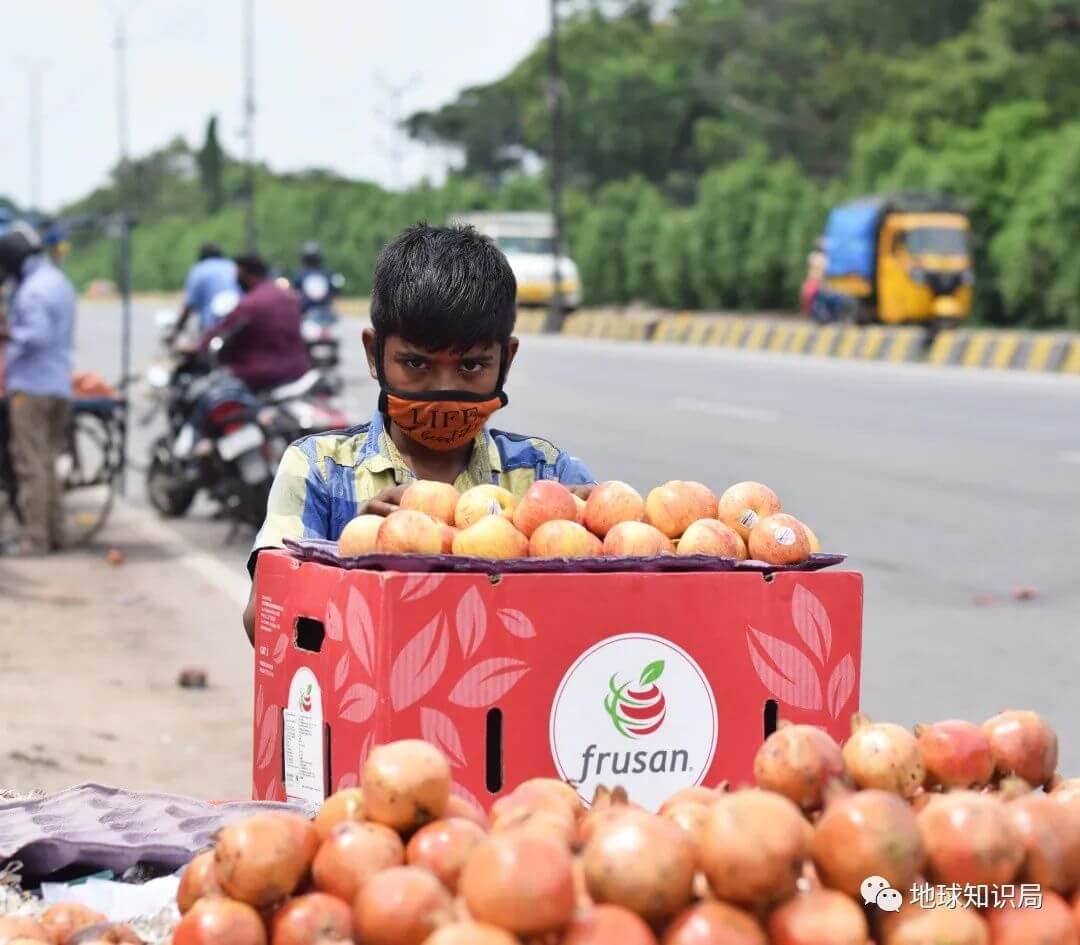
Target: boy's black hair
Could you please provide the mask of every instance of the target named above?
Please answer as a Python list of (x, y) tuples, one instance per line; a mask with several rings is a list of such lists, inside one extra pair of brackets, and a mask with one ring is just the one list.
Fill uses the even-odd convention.
[(511, 337), (516, 319), (516, 279), (503, 253), (487, 238), (469, 226), (433, 227), (421, 222), (397, 235), (381, 252), (375, 265), (371, 306), (371, 322), (377, 336), (397, 335), (422, 349), (463, 351), (480, 344), (505, 343)]
[(268, 276), (269, 272), (268, 266), (261, 256), (254, 254), (244, 254), (236, 257), (234, 261), (239, 271), (255, 277), (257, 279), (264, 279)]

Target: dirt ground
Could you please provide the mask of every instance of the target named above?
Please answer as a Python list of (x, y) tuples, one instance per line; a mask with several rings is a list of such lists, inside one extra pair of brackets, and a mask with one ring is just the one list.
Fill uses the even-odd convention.
[[(88, 781), (137, 790), (154, 790), (212, 799), (237, 799), (250, 797), (252, 663), (250, 647), (240, 625), (241, 574), (232, 587), (212, 580), (192, 566), (193, 551), (140, 528), (135, 513), (128, 513), (124, 528), (109, 529), (125, 559), (119, 566), (106, 562), (106, 547), (39, 560), (0, 560), (0, 790), (50, 792)], [(186, 666), (206, 669), (209, 684), (207, 689), (181, 689), (177, 675)]]

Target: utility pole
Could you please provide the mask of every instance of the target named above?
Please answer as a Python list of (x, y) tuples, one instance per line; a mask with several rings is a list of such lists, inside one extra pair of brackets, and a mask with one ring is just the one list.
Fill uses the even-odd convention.
[(115, 20), (114, 47), (116, 60), (118, 139), (121, 170), (125, 169), (130, 157), (130, 141), (128, 97), (126, 23), (121, 15), (117, 14)]
[(255, 94), (255, 0), (244, 0), (245, 26), (244, 132), (247, 179), (246, 184), (245, 240), (247, 252), (255, 253), (257, 245), (256, 201), (255, 134), (256, 99)]
[(547, 101), (549, 112), (549, 164), (551, 212), (553, 220), (552, 291), (550, 307), (545, 327), (546, 332), (553, 333), (561, 331), (564, 316), (563, 312), (562, 281), (560, 258), (563, 236), (562, 205), (561, 103), (562, 95), (562, 81), (558, 45), (558, 0), (550, 0), (550, 28), (547, 64)]
[(381, 74), (376, 74), (375, 81), (382, 90), (386, 98), (386, 104), (377, 109), (377, 115), (389, 125), (389, 136), (386, 148), (390, 163), (390, 189), (401, 190), (404, 185), (404, 136), (401, 131), (400, 124), (403, 118), (403, 103), (405, 94), (415, 87), (420, 77), (415, 73), (404, 82), (392, 83), (385, 80)]
[(43, 152), (42, 143), (41, 77), (45, 64), (42, 60), (28, 60), (22, 63), (27, 80), (28, 98), (28, 196), (31, 209), (41, 210), (42, 161)]

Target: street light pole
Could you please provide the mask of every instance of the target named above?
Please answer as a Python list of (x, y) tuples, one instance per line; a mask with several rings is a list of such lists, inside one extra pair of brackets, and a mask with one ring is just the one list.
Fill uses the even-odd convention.
[(553, 220), (552, 285), (551, 302), (545, 329), (549, 334), (561, 331), (563, 320), (562, 278), (560, 257), (563, 237), (562, 202), (561, 108), (562, 84), (558, 45), (558, 21), (557, 0), (550, 0), (550, 28), (547, 65), (547, 101), (549, 112), (549, 167), (551, 212)]
[(21, 63), (26, 75), (28, 90), (28, 184), (28, 200), (31, 209), (41, 210), (42, 153), (41, 75), (45, 64), (42, 60), (28, 60)]
[[(134, 220), (134, 208), (129, 200), (130, 189), (134, 182), (127, 179), (130, 157), (130, 133), (128, 99), (126, 24), (122, 14), (114, 11), (115, 19), (114, 50), (115, 54), (117, 121), (119, 160), (117, 184), (120, 201), (118, 221), (119, 255), (119, 285), (121, 301), (121, 374), (120, 389), (125, 399), (132, 379), (132, 256), (131, 231)], [(121, 426), (121, 464), (120, 487), (121, 494), (126, 494), (127, 422)]]
[(255, 118), (256, 110), (255, 85), (255, 0), (245, 0), (244, 8), (245, 16), (245, 61), (244, 132), (246, 151), (246, 193), (245, 238), (247, 252), (255, 253), (257, 244), (255, 144)]

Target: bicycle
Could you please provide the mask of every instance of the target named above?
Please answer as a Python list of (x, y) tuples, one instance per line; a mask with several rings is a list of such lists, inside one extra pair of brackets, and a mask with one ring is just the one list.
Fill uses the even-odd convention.
[[(127, 416), (127, 401), (118, 397), (82, 397), (74, 399), (67, 448), (57, 461), (57, 472), (62, 481), (65, 548), (87, 546), (104, 526), (111, 512), (122, 482)], [(7, 442), (7, 401), (0, 397), (0, 486), (0, 540), (11, 537), (5, 521), (12, 521), (17, 525), (20, 518), (17, 500), (18, 485)]]

